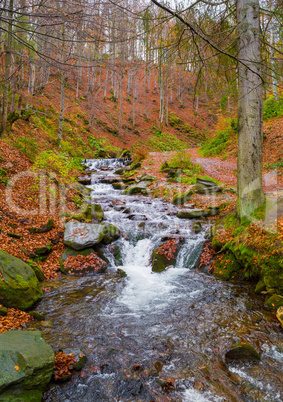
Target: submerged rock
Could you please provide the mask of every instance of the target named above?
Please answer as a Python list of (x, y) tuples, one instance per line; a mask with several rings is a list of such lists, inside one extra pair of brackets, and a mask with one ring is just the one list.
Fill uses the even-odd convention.
[(34, 271), (30, 266), (19, 259), (3, 251), (0, 251), (0, 303), (7, 307), (13, 307), (25, 310), (31, 307), (43, 294), (38, 280)]
[(261, 358), (259, 354), (252, 345), (246, 342), (241, 342), (239, 343), (231, 346), (229, 350), (227, 351), (225, 355), (225, 359), (227, 362), (232, 361), (256, 362), (261, 360)]
[(42, 391), (50, 381), (53, 373), (54, 359), (54, 353), (51, 347), (45, 341), (42, 337), (41, 332), (37, 331), (21, 331), (17, 330), (6, 332), (0, 335), (0, 400), (31, 401), (41, 401), (42, 395)]
[(154, 250), (152, 258), (152, 272), (161, 272), (170, 266), (174, 266), (176, 263), (177, 256), (181, 246), (183, 242), (183, 237), (179, 237), (168, 240), (164, 243), (158, 248)]
[(77, 348), (66, 348), (68, 349), (64, 349), (61, 351), (67, 355), (72, 354), (73, 354), (76, 360), (76, 363), (73, 363), (72, 366), (72, 371), (78, 371), (82, 369), (82, 368), (85, 364), (87, 360), (87, 356), (86, 355), (81, 349)]
[(82, 176), (84, 177), (79, 177), (78, 180), (79, 183), (85, 185), (91, 185), (91, 176)]
[(92, 224), (73, 222), (69, 222), (65, 225), (64, 244), (76, 250), (82, 250), (93, 246), (99, 243), (103, 242), (106, 244), (108, 244), (120, 237), (120, 230), (113, 225), (109, 224)]

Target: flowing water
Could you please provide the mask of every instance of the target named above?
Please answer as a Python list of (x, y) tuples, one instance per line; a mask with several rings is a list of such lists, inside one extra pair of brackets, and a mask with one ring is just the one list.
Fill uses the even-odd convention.
[[(120, 228), (122, 236), (115, 244), (120, 248), (122, 268), (127, 274), (127, 278), (122, 278), (118, 275), (113, 254), (113, 245), (105, 246), (103, 251), (110, 261), (108, 271), (105, 275), (86, 277), (63, 277), (46, 285), (51, 287), (51, 292), (44, 295), (38, 307), (39, 311), (45, 314), (49, 323), (37, 324), (43, 332), (45, 339), (56, 349), (79, 346), (88, 355), (88, 361), (82, 372), (75, 375), (70, 382), (62, 384), (51, 384), (44, 397), (46, 401), (257, 401), (283, 401), (283, 342), (282, 331), (277, 324), (273, 314), (262, 309), (263, 301), (262, 296), (255, 296), (251, 285), (224, 283), (195, 269), (203, 244), (205, 232), (197, 235), (191, 232), (192, 222), (176, 218), (176, 207), (157, 199), (141, 196), (124, 196), (110, 185), (101, 183), (101, 177), (112, 176), (113, 171), (93, 174), (92, 198), (101, 204), (105, 214), (105, 219)], [(152, 273), (150, 263), (152, 252), (163, 239), (175, 235), (182, 235), (185, 241), (179, 253), (176, 265), (161, 273)], [(225, 351), (230, 345), (246, 339), (260, 351), (263, 360), (256, 364), (226, 365), (224, 361)], [(90, 166), (99, 170), (99, 161), (86, 161)], [(173, 386), (162, 388), (162, 381), (170, 379)], [(115, 168), (113, 161), (109, 165)]]

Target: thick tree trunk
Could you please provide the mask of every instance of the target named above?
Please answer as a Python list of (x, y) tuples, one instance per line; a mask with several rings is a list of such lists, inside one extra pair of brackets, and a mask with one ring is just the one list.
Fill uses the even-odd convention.
[(260, 62), (260, 41), (259, 34), (260, 30), (259, 17), (259, 0), (237, 0), (237, 18), (239, 38), (238, 42), (239, 72), (238, 114), (238, 158), (237, 213), (240, 218), (249, 217), (257, 207), (263, 204), (264, 200), (264, 196), (262, 186), (262, 153), (263, 143), (262, 120), (262, 84)]

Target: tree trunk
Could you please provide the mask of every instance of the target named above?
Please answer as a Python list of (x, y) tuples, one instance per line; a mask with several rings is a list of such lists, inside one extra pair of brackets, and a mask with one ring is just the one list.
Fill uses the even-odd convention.
[(238, 0), (237, 5), (238, 43), (239, 64), (238, 113), (238, 156), (237, 199), (237, 213), (240, 218), (249, 217), (254, 211), (258, 207), (264, 203), (264, 197), (262, 183), (262, 157), (263, 149), (262, 114), (262, 84), (260, 63), (261, 59), (260, 54), (260, 39), (259, 0)]

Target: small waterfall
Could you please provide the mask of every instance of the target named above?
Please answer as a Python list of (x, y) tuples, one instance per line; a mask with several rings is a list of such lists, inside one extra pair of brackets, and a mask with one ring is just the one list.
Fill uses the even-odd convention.
[(128, 158), (114, 158), (110, 159), (86, 159), (82, 161), (83, 164), (87, 166), (92, 170), (94, 170), (103, 166), (105, 166), (110, 167), (114, 169), (120, 166), (122, 166), (130, 162), (130, 159)]

